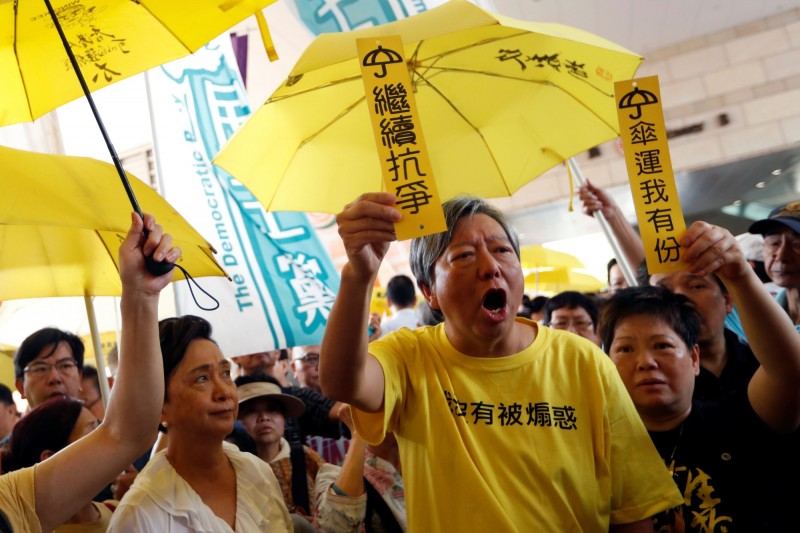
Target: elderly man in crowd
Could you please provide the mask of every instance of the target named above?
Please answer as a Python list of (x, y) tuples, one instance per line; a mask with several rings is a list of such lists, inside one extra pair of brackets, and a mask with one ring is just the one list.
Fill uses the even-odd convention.
[(397, 198), (389, 193), (366, 193), (348, 205), (336, 218), (349, 260), (342, 270), (341, 285), (323, 337), (320, 374), (324, 391), (339, 400), (352, 404), (356, 430), (370, 443), (381, 443), (388, 430), (396, 434), (405, 478), (409, 531), (653, 531), (649, 517), (681, 503), (681, 498), (658, 457), (611, 361), (596, 347), (573, 336), (515, 316), (522, 300), (524, 285), (517, 237), (501, 213), (480, 199), (461, 197), (443, 204), (448, 230), (411, 241), (412, 272), (426, 301), (445, 316), (444, 322), (434, 327), (400, 330), (368, 344), (367, 325), (371, 292), (382, 260), (395, 237), (394, 224), (403, 216), (395, 206)]
[[(796, 329), (800, 332), (800, 201), (794, 201), (774, 209), (766, 219), (756, 221), (747, 229), (750, 233), (763, 235), (764, 239), (764, 263), (767, 274), (780, 289), (775, 297), (779, 304), (789, 316)], [(745, 333), (738, 313), (735, 308), (726, 321), (726, 325), (742, 337)]]

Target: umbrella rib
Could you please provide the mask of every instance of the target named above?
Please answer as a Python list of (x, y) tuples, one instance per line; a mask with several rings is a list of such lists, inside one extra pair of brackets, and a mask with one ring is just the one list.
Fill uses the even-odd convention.
[[(25, 103), (28, 109), (28, 114), (33, 121), (34, 118), (30, 100), (27, 96), (28, 92), (27, 89), (27, 85), (21, 66), (21, 64), (18, 60), (16, 61), (19, 72), (20, 78), (26, 98), (25, 99)], [(18, 27), (18, 2), (14, 2), (14, 32), (13, 45), (14, 55), (18, 57), (17, 43)]]
[(461, 117), (464, 122), (469, 125), (479, 137), (488, 152), (499, 175), (502, 177), (504, 185), (508, 194), (512, 194), (512, 192), (505, 180), (503, 173), (498, 164), (493, 152), (480, 129), (475, 126), (455, 105), (447, 96), (422, 75), (418, 73), (416, 74), (437, 94), (450, 106), (457, 115)]
[[(439, 70), (431, 77), (444, 72), (448, 72), (489, 76), (514, 81), (550, 86), (561, 91), (568, 96), (578, 104), (587, 110), (610, 129), (617, 133), (617, 126), (611, 124), (606, 120), (595, 112), (592, 108), (587, 106), (580, 100), (568, 91), (561, 89), (560, 86), (548, 80), (533, 80), (495, 73), (461, 68), (439, 67), (428, 66), (425, 70), (434, 69)], [(429, 78), (417, 73), (417, 76), (430, 86), (436, 90), (431, 83)], [(589, 85), (593, 88), (605, 96), (613, 97), (590, 84)]]
[(298, 146), (298, 150), (311, 141), (351, 111), (363, 101), (366, 99), (366, 96), (361, 96), (354, 102), (314, 133), (300, 142)]
[(265, 105), (283, 100), (283, 99), (292, 98), (314, 92), (315, 91), (321, 90), (344, 83), (352, 82), (357, 80), (361, 80), (363, 76), (359, 75), (340, 79), (329, 82), (307, 89), (289, 94), (276, 96), (274, 95), (269, 98), (264, 104)]

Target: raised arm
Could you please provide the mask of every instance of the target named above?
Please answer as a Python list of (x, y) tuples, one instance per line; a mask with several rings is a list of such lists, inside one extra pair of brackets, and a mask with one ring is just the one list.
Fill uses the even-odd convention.
[(336, 400), (351, 404), (367, 412), (377, 412), (383, 404), (384, 385), (383, 371), (378, 361), (368, 354), (368, 322), (371, 294), (380, 264), (395, 236), (393, 224), (402, 217), (393, 206), (396, 200), (394, 195), (387, 193), (366, 193), (347, 206), (337, 217), (339, 232), (344, 244), (348, 259), (343, 269), (339, 291), (328, 319), (321, 347), (320, 366), (320, 384), (325, 394)]
[(790, 432), (800, 427), (800, 336), (786, 313), (771, 296), (746, 261), (743, 253), (736, 240), (727, 230), (701, 222), (695, 222), (687, 231), (680, 244), (685, 247), (684, 256), (692, 272), (700, 275), (715, 272), (726, 286), (739, 313), (743, 327), (751, 348), (761, 365), (752, 378), (748, 387), (748, 396), (753, 409), (763, 421), (775, 431)]
[[(122, 324), (119, 371), (103, 423), (93, 432), (38, 465), (35, 472), (36, 511), (43, 531), (50, 531), (74, 514), (137, 457), (147, 450), (154, 440), (163, 402), (164, 390), (162, 359), (160, 351), (157, 314), (159, 293), (171, 280), (172, 272), (155, 278), (145, 270), (144, 257), (155, 251), (154, 259), (174, 262), (180, 257), (180, 249), (171, 247), (171, 237), (164, 234), (151, 215), (146, 215), (144, 223), (138, 215), (133, 214), (131, 227), (119, 251), (119, 267), (123, 290), (121, 302)], [(146, 241), (142, 232), (145, 223), (150, 233)]]
[(592, 217), (596, 211), (602, 212), (608, 222), (611, 231), (618, 242), (625, 259), (635, 273), (637, 268), (645, 258), (643, 244), (641, 238), (625, 217), (613, 198), (602, 189), (593, 185), (587, 180), (586, 184), (579, 188), (578, 195), (582, 203), (582, 213)]
[[(359, 532), (366, 513), (366, 501), (364, 479), (364, 466), (366, 445), (353, 426), (350, 408), (347, 404), (341, 404), (338, 416), (350, 430), (352, 437), (342, 466), (324, 465), (317, 477), (315, 491), (317, 498), (317, 524), (320, 530), (328, 532)], [(334, 476), (336, 469), (339, 474)]]

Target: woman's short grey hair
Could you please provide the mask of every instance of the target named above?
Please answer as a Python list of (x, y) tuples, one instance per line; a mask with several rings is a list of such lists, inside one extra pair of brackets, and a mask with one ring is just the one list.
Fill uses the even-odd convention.
[(466, 196), (460, 196), (442, 203), (447, 227), (446, 231), (413, 239), (411, 244), (410, 255), (410, 266), (420, 288), (424, 286), (432, 287), (434, 280), (434, 269), (435, 263), (449, 245), (452, 239), (456, 225), (461, 219), (479, 214), (483, 214), (492, 218), (500, 224), (507, 236), (518, 258), (520, 257), (520, 252), (518, 238), (501, 211), (492, 206), (483, 199)]

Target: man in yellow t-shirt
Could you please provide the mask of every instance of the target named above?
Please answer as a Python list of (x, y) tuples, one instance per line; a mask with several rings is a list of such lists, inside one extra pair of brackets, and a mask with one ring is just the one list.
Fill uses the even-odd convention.
[(432, 309), (445, 319), (438, 327), (397, 332), (367, 346), (366, 330), (371, 290), (401, 214), (395, 207), (395, 195), (369, 192), (347, 206), (336, 218), (348, 257), (337, 298), (329, 318), (321, 350), (320, 377), (325, 394), (356, 406), (355, 427), (369, 443), (380, 441), (385, 431), (394, 431), (398, 440), (406, 489), (409, 531), (446, 531), (653, 531), (649, 518), (682, 500), (654, 449), (610, 360), (591, 343), (565, 332), (556, 332), (515, 316), (522, 299), (524, 283), (517, 238), (500, 213), (480, 199), (461, 197), (443, 204), (448, 231), (413, 240), (411, 248), (411, 266), (421, 292)]

